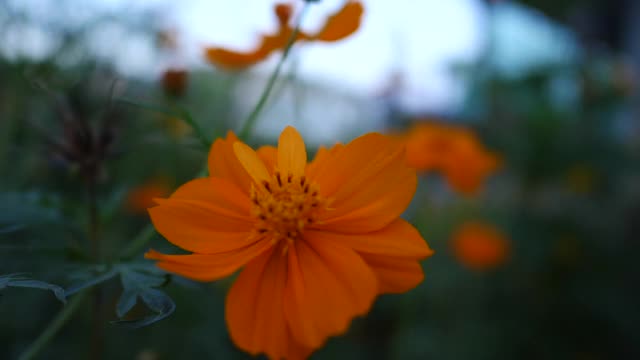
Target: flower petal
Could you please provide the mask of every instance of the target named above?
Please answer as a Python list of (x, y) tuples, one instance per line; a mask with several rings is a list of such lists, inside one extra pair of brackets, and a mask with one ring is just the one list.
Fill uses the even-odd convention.
[[(252, 50), (246, 52), (234, 51), (217, 47), (206, 48), (205, 52), (205, 56), (209, 62), (217, 66), (231, 70), (239, 70), (247, 67), (266, 59), (275, 51), (284, 49), (293, 35), (293, 29), (285, 22), (279, 21), (279, 27), (277, 32), (272, 34), (265, 34), (261, 35), (257, 47)], [(309, 40), (311, 37), (302, 31), (298, 31), (295, 41), (305, 40)]]
[(448, 182), (455, 190), (465, 194), (472, 195), (476, 193), (480, 190), (485, 179), (490, 175), (498, 168), (499, 162), (497, 156), (488, 152), (480, 147), (480, 145), (476, 145), (475, 149), (463, 149), (451, 155), (449, 161), (444, 165), (443, 170)]
[(409, 204), (415, 192), (417, 181), (415, 170), (407, 167), (404, 161), (403, 147), (391, 138), (377, 134), (369, 134), (356, 139), (324, 161), (331, 164), (331, 171), (319, 171), (315, 179), (323, 195), (333, 198), (330, 210), (323, 213), (319, 219), (321, 223), (320, 228), (331, 231), (348, 233), (357, 232), (368, 232), (380, 229), (399, 217)]
[(241, 142), (236, 142), (233, 146), (234, 152), (240, 162), (246, 171), (251, 177), (256, 184), (261, 184), (265, 181), (270, 181), (270, 175), (265, 165), (255, 151), (245, 144)]
[(309, 179), (318, 183), (322, 195), (328, 197), (332, 196), (346, 184), (351, 183), (354, 179), (358, 179), (366, 175), (368, 176), (371, 172), (377, 170), (376, 162), (387, 157), (390, 153), (395, 152), (399, 146), (391, 142), (389, 138), (383, 135), (376, 133), (369, 133), (355, 139), (346, 145), (338, 144), (330, 149), (327, 153), (322, 154), (317, 160), (318, 164), (314, 174), (309, 174)]
[(215, 178), (205, 178), (191, 181), (182, 186), (168, 199), (155, 199), (159, 205), (149, 209), (150, 217), (157, 231), (173, 244), (189, 251), (206, 254), (230, 251), (247, 245), (252, 242), (249, 237), (254, 221), (250, 216), (249, 199), (231, 183), (223, 179)]
[(361, 17), (364, 10), (362, 4), (357, 1), (351, 1), (346, 3), (342, 9), (328, 18), (324, 26), (314, 38), (316, 40), (332, 42), (340, 40), (354, 33), (360, 26)]
[(307, 161), (307, 156), (304, 142), (302, 138), (295, 128), (287, 126), (281, 134), (279, 138), (277, 158), (278, 162), (277, 164), (278, 170), (285, 174), (292, 174), (295, 176), (301, 176), (305, 174), (305, 169)]
[(231, 70), (239, 70), (250, 66), (267, 58), (273, 50), (267, 48), (262, 44), (257, 48), (247, 52), (232, 51), (224, 48), (214, 47), (205, 48), (205, 58), (211, 63), (219, 67)]
[(228, 276), (253, 259), (272, 247), (271, 241), (258, 240), (248, 246), (227, 252), (214, 254), (167, 255), (151, 250), (145, 254), (145, 258), (150, 259), (158, 260), (157, 266), (169, 272), (175, 273), (188, 278), (200, 281), (213, 281)]
[(311, 179), (315, 179), (319, 174), (327, 168), (327, 166), (331, 166), (331, 160), (334, 155), (343, 148), (343, 144), (338, 143), (329, 149), (322, 146), (318, 148), (314, 158), (306, 167), (306, 176)]
[(248, 218), (250, 215), (250, 198), (233, 183), (225, 179), (209, 177), (191, 180), (180, 187), (170, 196), (170, 200), (187, 200), (204, 202), (209, 206), (215, 206), (221, 211), (226, 211), (236, 217)]
[(284, 302), (285, 306), (284, 311), (293, 336), (300, 343), (308, 347), (316, 348), (322, 345), (328, 336), (340, 334), (346, 331), (353, 317), (367, 313), (377, 293), (377, 281), (372, 271), (354, 251), (333, 243), (323, 242), (321, 237), (296, 241), (289, 248), (288, 254), (289, 268), (289, 275)]
[(370, 254), (361, 254), (362, 258), (371, 268), (375, 274), (378, 281), (378, 290), (379, 294), (390, 293), (402, 293), (412, 289), (422, 282), (424, 278), (423, 270), (419, 262), (412, 259)]
[(226, 318), (231, 338), (237, 346), (254, 355), (265, 353), (272, 359), (288, 358), (290, 337), (286, 323), (283, 306), (285, 289), (287, 278), (287, 260), (277, 252), (270, 251), (263, 254), (248, 264), (240, 274), (227, 295), (226, 304)]
[(308, 230), (304, 233), (306, 238), (321, 238), (323, 241), (330, 242), (351, 248), (359, 253), (375, 254), (416, 259), (423, 259), (433, 254), (433, 252), (415, 228), (403, 219), (397, 219), (387, 226), (374, 232), (354, 234), (344, 234), (331, 232)]
[(277, 148), (273, 146), (268, 145), (264, 146), (261, 146), (256, 152), (267, 168), (270, 173), (273, 173), (275, 167), (277, 162)]
[(209, 172), (211, 177), (219, 177), (227, 179), (236, 185), (244, 192), (248, 194), (250, 190), (251, 178), (239, 161), (234, 152), (233, 148), (233, 144), (239, 141), (233, 132), (229, 131), (227, 135), (226, 139), (217, 139), (213, 144), (209, 153), (208, 162)]

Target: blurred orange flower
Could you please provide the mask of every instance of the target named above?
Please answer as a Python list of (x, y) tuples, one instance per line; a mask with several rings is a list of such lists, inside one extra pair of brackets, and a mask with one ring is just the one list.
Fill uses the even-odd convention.
[(405, 135), (401, 136), (406, 145), (406, 158), (408, 165), (420, 171), (441, 171), (451, 186), (457, 191), (467, 194), (475, 194), (480, 188), (485, 178), (496, 170), (499, 165), (498, 156), (486, 150), (474, 133), (467, 129), (461, 127), (427, 122), (416, 123)]
[[(294, 33), (294, 29), (290, 24), (293, 8), (291, 4), (280, 3), (275, 5), (274, 12), (278, 20), (278, 31), (273, 34), (263, 34), (258, 46), (253, 50), (246, 52), (240, 52), (218, 47), (207, 47), (205, 54), (208, 61), (217, 66), (229, 69), (240, 69), (264, 60), (273, 52), (285, 49)], [(338, 12), (329, 17), (319, 32), (315, 34), (309, 34), (299, 30), (294, 41), (315, 41), (334, 42), (346, 38), (359, 28), (362, 14), (364, 10), (362, 4), (358, 1), (348, 1)]]
[(412, 199), (417, 183), (415, 171), (404, 164), (402, 148), (390, 138), (379, 134), (367, 134), (347, 144), (319, 150), (313, 162), (308, 163), (303, 139), (293, 127), (287, 127), (280, 136), (278, 147), (266, 146), (255, 151), (237, 139), (232, 132), (212, 145), (209, 160), (210, 177), (193, 180), (182, 186), (168, 199), (158, 199), (158, 206), (150, 209), (151, 218), (157, 230), (172, 243), (193, 253), (186, 255), (167, 255), (150, 250), (145, 257), (157, 260), (160, 268), (195, 280), (211, 281), (226, 277), (244, 267), (227, 295), (226, 318), (231, 337), (236, 345), (254, 355), (262, 353), (273, 359), (302, 359), (321, 346), (328, 337), (345, 333), (353, 317), (367, 313), (378, 294), (406, 292), (421, 282), (424, 275), (419, 261), (433, 253), (414, 227), (399, 217)]
[(451, 242), (453, 253), (460, 263), (474, 270), (486, 270), (497, 267), (505, 262), (508, 256), (510, 247), (507, 238), (496, 228), (492, 225), (477, 221), (470, 221), (463, 224), (457, 231), (452, 238)]
[(156, 205), (153, 199), (156, 198), (163, 198), (171, 193), (171, 189), (168, 184), (168, 182), (162, 179), (153, 179), (153, 180), (134, 188), (127, 194), (126, 201), (126, 206), (129, 211), (136, 213), (141, 213), (145, 212), (150, 208)]

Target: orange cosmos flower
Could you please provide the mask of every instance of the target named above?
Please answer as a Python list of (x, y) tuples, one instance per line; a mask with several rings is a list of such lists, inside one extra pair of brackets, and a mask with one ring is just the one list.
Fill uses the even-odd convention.
[(472, 269), (479, 270), (487, 270), (498, 266), (506, 261), (509, 251), (509, 243), (507, 239), (498, 229), (491, 225), (476, 221), (470, 221), (461, 226), (452, 239), (452, 247), (455, 257), (464, 265)]
[(344, 333), (355, 316), (366, 314), (378, 294), (405, 292), (423, 281), (423, 274), (419, 261), (433, 253), (415, 228), (399, 217), (413, 197), (417, 183), (415, 171), (404, 165), (402, 148), (389, 138), (379, 134), (367, 134), (346, 145), (337, 145), (330, 149), (320, 149), (312, 162), (308, 163), (303, 139), (293, 127), (287, 127), (282, 133), (277, 147), (261, 147), (257, 152), (238, 140), (233, 133), (213, 144), (209, 158), (210, 177), (193, 180), (182, 186), (169, 199), (156, 199), (159, 205), (150, 209), (151, 218), (157, 230), (174, 244), (193, 253), (186, 255), (167, 255), (150, 250), (145, 257), (156, 260), (162, 269), (196, 280), (211, 281), (225, 277), (244, 267), (227, 295), (226, 318), (231, 337), (237, 346), (253, 354), (265, 353), (272, 359), (302, 359), (321, 346), (329, 336)]
[(402, 138), (406, 145), (406, 158), (408, 165), (420, 171), (441, 171), (455, 190), (467, 194), (477, 193), (486, 177), (495, 171), (500, 163), (496, 155), (486, 150), (475, 135), (469, 130), (461, 127), (431, 123), (418, 123)]
[[(247, 52), (240, 52), (217, 47), (206, 48), (206, 57), (212, 64), (229, 69), (240, 69), (264, 60), (273, 52), (285, 49), (295, 29), (289, 25), (293, 9), (292, 4), (281, 4), (274, 6), (274, 12), (278, 20), (278, 29), (276, 33), (272, 34), (261, 35), (260, 44), (254, 49)], [(335, 42), (347, 37), (353, 33), (359, 28), (363, 7), (359, 1), (348, 1), (338, 12), (329, 17), (319, 32), (315, 34), (309, 34), (302, 31), (298, 31), (295, 41), (314, 41)]]

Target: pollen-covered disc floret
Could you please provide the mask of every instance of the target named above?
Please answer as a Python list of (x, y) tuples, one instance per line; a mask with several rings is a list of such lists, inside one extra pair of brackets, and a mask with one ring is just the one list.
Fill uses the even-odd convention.
[(289, 244), (300, 238), (305, 227), (317, 222), (318, 212), (325, 208), (326, 202), (320, 195), (316, 185), (311, 183), (303, 176), (295, 176), (291, 174), (284, 175), (276, 170), (270, 182), (265, 180), (261, 185), (252, 187), (251, 198), (253, 203), (252, 212), (258, 221), (254, 231), (255, 236), (268, 236), (282, 248), (283, 254), (287, 251)]

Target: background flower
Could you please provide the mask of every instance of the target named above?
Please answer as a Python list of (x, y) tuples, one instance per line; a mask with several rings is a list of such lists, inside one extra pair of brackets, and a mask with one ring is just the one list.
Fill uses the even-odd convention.
[(441, 173), (455, 190), (465, 194), (474, 194), (478, 192), (486, 178), (498, 168), (499, 162), (497, 155), (487, 150), (472, 131), (459, 126), (426, 122), (418, 122), (406, 134), (402, 135), (406, 145), (406, 158), (408, 165), (422, 172), (436, 171)]
[(498, 229), (493, 225), (477, 221), (467, 221), (460, 226), (455, 232), (451, 239), (451, 248), (456, 259), (463, 265), (474, 270), (487, 270), (495, 268), (503, 264), (508, 258), (510, 254), (510, 243), (506, 236)]
[[(278, 31), (273, 34), (261, 35), (258, 46), (254, 49), (247, 52), (242, 52), (216, 47), (210, 47), (206, 49), (206, 58), (214, 65), (229, 69), (240, 69), (264, 60), (275, 51), (284, 50), (293, 34), (294, 30), (290, 25), (291, 16), (294, 10), (292, 4), (281, 3), (274, 5), (274, 12), (278, 20)], [(298, 31), (295, 41), (309, 41), (332, 42), (342, 40), (356, 31), (360, 25), (361, 17), (364, 10), (363, 5), (358, 1), (350, 0), (336, 13), (328, 17), (323, 27), (315, 34)]]

